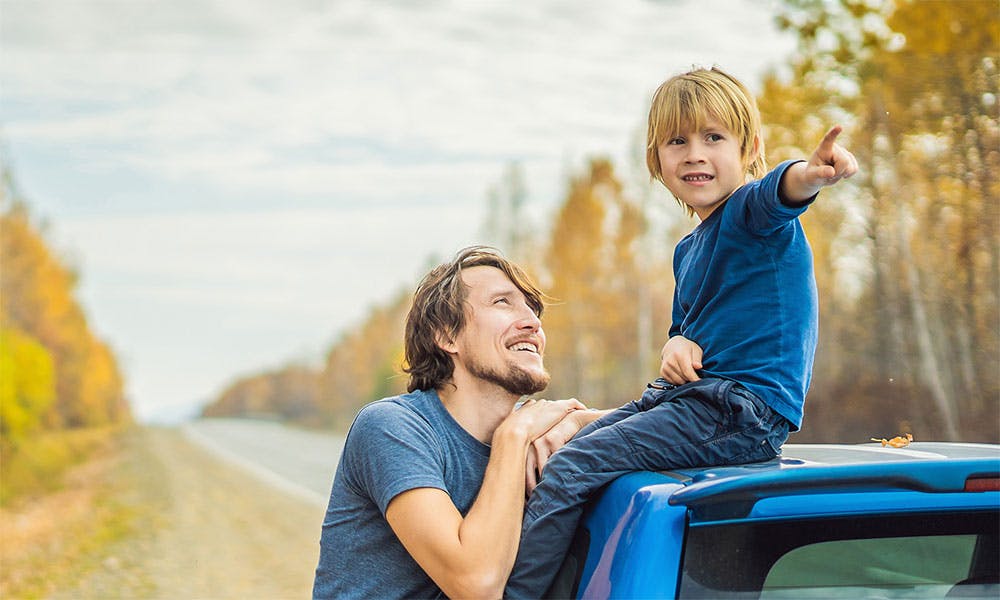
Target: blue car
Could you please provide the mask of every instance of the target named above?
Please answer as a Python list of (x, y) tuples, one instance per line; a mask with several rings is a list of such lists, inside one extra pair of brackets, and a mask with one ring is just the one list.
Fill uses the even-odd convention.
[(1000, 598), (1000, 445), (955, 443), (914, 443), (902, 448), (873, 444), (853, 445), (785, 445), (782, 457), (765, 463), (667, 472), (636, 472), (617, 479), (589, 504), (572, 546), (549, 595), (556, 598), (784, 598)]

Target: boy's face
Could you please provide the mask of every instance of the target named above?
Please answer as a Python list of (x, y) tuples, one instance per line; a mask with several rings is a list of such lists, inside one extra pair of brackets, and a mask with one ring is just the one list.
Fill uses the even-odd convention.
[(667, 139), (658, 146), (657, 151), (663, 182), (670, 191), (704, 220), (739, 187), (744, 184), (746, 171), (737, 137), (716, 119), (708, 115), (700, 131), (682, 131)]

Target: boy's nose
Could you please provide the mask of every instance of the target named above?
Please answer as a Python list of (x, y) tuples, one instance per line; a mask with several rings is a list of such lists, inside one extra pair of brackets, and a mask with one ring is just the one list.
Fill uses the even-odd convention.
[(685, 157), (685, 161), (690, 163), (701, 162), (705, 161), (704, 153), (704, 149), (699, 143), (689, 143), (687, 146), (687, 152)]

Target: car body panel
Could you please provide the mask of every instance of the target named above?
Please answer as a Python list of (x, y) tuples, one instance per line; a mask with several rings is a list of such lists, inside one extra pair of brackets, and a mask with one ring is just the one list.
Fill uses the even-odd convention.
[[(587, 520), (592, 540), (601, 540), (600, 548), (591, 546), (584, 569), (580, 597), (604, 597), (635, 598), (654, 590), (672, 594), (677, 589), (682, 546), (675, 541), (684, 537), (686, 508), (669, 505), (669, 498), (672, 493), (682, 488), (682, 484), (665, 475), (651, 472), (638, 472), (625, 475), (610, 484), (591, 508)], [(626, 561), (621, 558), (631, 556), (642, 556), (642, 561)]]
[(628, 474), (611, 483), (589, 504), (581, 524), (585, 548), (576, 547), (581, 565), (575, 597), (588, 598), (676, 597), (679, 586), (686, 535), (689, 528), (753, 521), (770, 521), (862, 515), (894, 515), (906, 513), (944, 513), (968, 511), (1000, 511), (1000, 491), (965, 491), (967, 480), (988, 478), (987, 488), (996, 489), (1000, 474), (1000, 446), (985, 444), (914, 443), (905, 448), (882, 447), (878, 444), (850, 445), (785, 445), (782, 458), (749, 465)]

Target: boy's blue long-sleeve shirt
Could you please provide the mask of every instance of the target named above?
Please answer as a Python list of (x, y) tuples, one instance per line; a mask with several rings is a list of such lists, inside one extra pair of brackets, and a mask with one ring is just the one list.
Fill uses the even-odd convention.
[(788, 420), (795, 431), (801, 427), (805, 397), (810, 383), (818, 334), (818, 303), (811, 249), (798, 218), (809, 204), (792, 207), (781, 203), (777, 188), (786, 169), (795, 161), (785, 161), (763, 178), (740, 187), (730, 198), (677, 244), (674, 256), (675, 291), (670, 336), (681, 335), (697, 343), (704, 350), (702, 375), (738, 381)]

